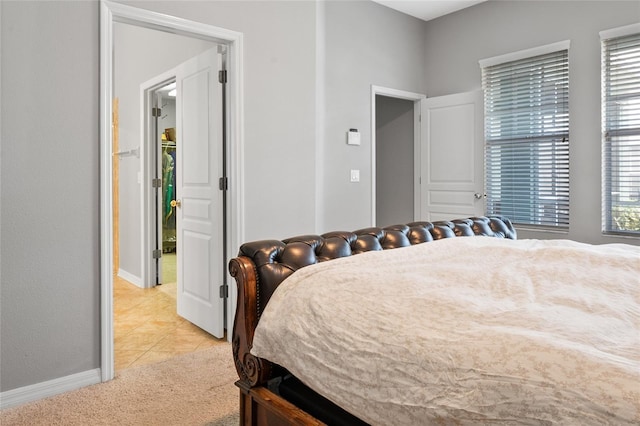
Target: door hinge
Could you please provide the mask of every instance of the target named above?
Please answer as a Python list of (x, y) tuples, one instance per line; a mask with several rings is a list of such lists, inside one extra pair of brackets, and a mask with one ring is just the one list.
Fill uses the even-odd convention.
[(220, 286), (220, 298), (228, 298), (228, 285), (225, 284)]
[(161, 258), (162, 254), (162, 251), (159, 249), (157, 249), (152, 251), (152, 257), (153, 259), (157, 259)]
[(219, 180), (219, 189), (224, 191), (228, 189), (228, 178), (226, 177), (220, 177)]
[(151, 109), (151, 113), (152, 117), (161, 117), (161, 108), (154, 107)]
[(227, 70), (220, 70), (219, 73), (219, 82), (222, 83), (227, 83)]
[(162, 186), (162, 179), (158, 178), (153, 178), (152, 181), (152, 188), (161, 188)]

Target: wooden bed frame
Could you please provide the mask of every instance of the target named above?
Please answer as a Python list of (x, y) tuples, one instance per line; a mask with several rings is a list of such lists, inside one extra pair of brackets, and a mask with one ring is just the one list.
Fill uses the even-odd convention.
[[(305, 410), (283, 397), (274, 388), (287, 373), (283, 368), (251, 354), (254, 332), (264, 308), (278, 285), (287, 277), (299, 268), (320, 262), (373, 250), (382, 250), (408, 246), (445, 238), (461, 236), (489, 236), (516, 239), (516, 231), (508, 218), (493, 216), (437, 222), (418, 222), (381, 228), (374, 227), (351, 232), (332, 232), (321, 235), (308, 235), (281, 240), (264, 240), (243, 244), (237, 257), (232, 259), (229, 264), (230, 273), (235, 278), (238, 289), (238, 299), (232, 338), (233, 355), (239, 378), (236, 384), (240, 390), (240, 425), (320, 425), (328, 423), (337, 424), (341, 421), (329, 416), (330, 422), (322, 413), (334, 414), (342, 409), (332, 404), (314, 412), (321, 413), (313, 416), (315, 400), (323, 398), (317, 395), (305, 396)], [(353, 424), (348, 418), (341, 423)]]

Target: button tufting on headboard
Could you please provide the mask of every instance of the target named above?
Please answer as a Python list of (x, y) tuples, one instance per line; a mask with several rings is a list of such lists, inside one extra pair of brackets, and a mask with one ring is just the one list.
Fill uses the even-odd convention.
[(392, 249), (457, 236), (488, 236), (513, 239), (517, 238), (516, 231), (508, 218), (498, 216), (486, 217), (482, 216), (449, 221), (429, 222), (422, 221), (382, 228), (376, 227), (365, 228), (352, 232), (338, 231), (326, 233), (322, 235), (307, 235), (290, 238), (281, 241), (275, 240), (266, 240), (247, 243), (241, 246), (239, 255), (251, 258), (255, 265), (259, 284), (259, 306), (265, 306), (273, 292), (281, 282), (299, 268), (328, 260), (374, 250)]

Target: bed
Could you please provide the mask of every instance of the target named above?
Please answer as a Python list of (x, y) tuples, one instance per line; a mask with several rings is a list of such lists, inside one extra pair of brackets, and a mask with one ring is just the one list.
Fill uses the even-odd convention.
[(471, 424), (640, 424), (640, 247), (621, 244), (595, 246), (564, 240), (517, 240), (513, 224), (505, 217), (479, 217), (441, 222), (416, 222), (404, 225), (245, 243), (228, 267), (238, 286), (238, 302), (232, 338), (233, 355), (239, 378), (241, 424), (363, 425)]

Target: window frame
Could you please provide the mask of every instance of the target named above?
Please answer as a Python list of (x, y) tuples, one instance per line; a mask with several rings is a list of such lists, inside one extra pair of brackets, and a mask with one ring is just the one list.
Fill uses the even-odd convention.
[[(527, 170), (537, 170), (544, 161), (541, 156), (560, 157), (563, 163), (545, 169), (552, 177), (553, 185), (558, 184), (563, 188), (559, 191), (561, 198), (549, 215), (539, 212), (542, 205), (540, 201), (544, 196), (546, 185), (539, 185), (544, 179), (543, 175), (536, 172), (535, 179), (531, 184), (536, 193), (529, 197), (529, 213), (521, 206), (512, 212), (516, 217), (510, 217), (515, 224), (534, 229), (567, 232), (570, 224), (569, 149), (570, 126), (569, 93), (569, 56), (570, 40), (559, 42), (481, 60), (479, 62), (481, 69), (485, 102), (485, 193), (487, 194), (486, 213), (491, 214), (497, 213), (491, 205), (492, 193), (496, 194), (503, 189), (495, 190), (492, 186), (496, 181), (501, 187), (503, 178), (501, 165), (492, 157), (495, 153), (490, 151), (503, 140), (508, 138), (489, 138), (489, 120), (495, 120), (495, 116), (489, 114), (489, 105), (486, 73), (494, 72), (497, 67), (504, 66), (505, 70), (521, 61), (526, 61), (530, 66), (529, 74), (534, 76), (536, 65), (540, 64), (540, 68), (546, 67), (545, 60), (555, 54), (561, 59), (566, 85), (562, 92), (564, 99), (564, 110), (553, 112), (553, 119), (565, 122), (561, 132), (547, 132), (544, 124), (527, 129), (541, 131), (536, 136), (520, 137), (520, 145), (525, 146), (522, 140), (528, 139), (530, 144), (523, 149), (518, 148), (515, 141), (508, 149), (530, 151), (533, 155), (522, 154), (522, 158), (528, 158)], [(535, 86), (542, 90), (546, 84), (545, 76), (538, 78), (538, 82), (530, 87), (529, 97), (535, 97)], [(533, 114), (542, 114), (542, 106), (528, 108)], [(491, 176), (497, 168), (500, 175), (497, 179)], [(552, 138), (559, 135), (562, 146), (558, 146), (558, 141)], [(518, 190), (516, 186), (510, 190), (512, 194), (516, 194)], [(523, 197), (511, 203), (525, 202)], [(510, 214), (502, 210), (499, 214)], [(494, 148), (499, 151), (503, 148)], [(541, 61), (536, 63), (536, 58)]]
[[(617, 156), (612, 152), (614, 143), (613, 138), (620, 137), (632, 137), (640, 142), (640, 122), (635, 128), (624, 128), (619, 121), (622, 114), (613, 111), (611, 105), (616, 102), (611, 98), (616, 98), (620, 95), (609, 95), (612, 84), (609, 78), (611, 71), (608, 67), (608, 57), (612, 52), (608, 49), (611, 41), (624, 39), (630, 36), (636, 36), (640, 39), (640, 24), (634, 24), (600, 32), (601, 50), (601, 135), (602, 153), (602, 194), (601, 199), (602, 207), (601, 228), (603, 235), (640, 237), (640, 230), (622, 229), (614, 229), (614, 222), (613, 213), (614, 207), (620, 207), (614, 201), (614, 190), (613, 159)], [(637, 87), (638, 91), (628, 98), (640, 102), (640, 83)], [(613, 83), (613, 89), (619, 88), (623, 84)], [(640, 55), (633, 66), (640, 66)], [(640, 105), (632, 110), (640, 114)], [(610, 123), (617, 123), (619, 127), (612, 128)], [(640, 150), (634, 150), (635, 155), (640, 154)], [(640, 196), (637, 202), (640, 212)]]

